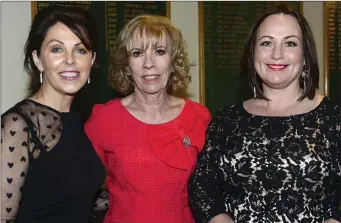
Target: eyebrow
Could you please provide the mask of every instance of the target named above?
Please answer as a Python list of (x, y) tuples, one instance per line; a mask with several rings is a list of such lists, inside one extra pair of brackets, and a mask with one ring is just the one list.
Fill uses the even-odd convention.
[[(162, 48), (167, 49), (167, 46), (161, 45), (157, 46), (156, 46), (155, 50), (156, 49)], [(145, 50), (139, 47), (134, 47), (130, 49), (132, 50), (130, 51), (135, 50)]]
[[(301, 40), (298, 36), (294, 35), (290, 35), (283, 38), (286, 39), (284, 40), (294, 37), (300, 40), (301, 42)], [(263, 38), (267, 38), (274, 39), (274, 37), (265, 35), (266, 36), (262, 36), (262, 37), (258, 39), (258, 41), (262, 39)]]
[(133, 47), (135, 48), (131, 48), (131, 51), (136, 50), (142, 50), (142, 49), (138, 47)]
[[(61, 41), (56, 39), (53, 39), (47, 42), (47, 44), (50, 44), (52, 42), (57, 42), (64, 45), (64, 42)], [(76, 46), (81, 45), (84, 43), (80, 42), (76, 44), (74, 45)]]

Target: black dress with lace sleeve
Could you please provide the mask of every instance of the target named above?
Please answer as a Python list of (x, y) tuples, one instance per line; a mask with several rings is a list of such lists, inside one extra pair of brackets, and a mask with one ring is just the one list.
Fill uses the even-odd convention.
[(233, 217), (236, 223), (273, 223), (277, 222), (292, 223), (321, 223), (330, 218), (341, 221), (339, 208), (341, 187), (340, 182), (341, 170), (340, 165), (341, 143), (341, 106), (332, 104), (329, 98), (325, 97), (318, 107), (309, 112), (304, 114), (282, 117), (257, 116), (249, 113), (244, 109), (242, 104), (224, 107), (212, 122), (207, 132), (206, 145), (198, 159), (196, 168), (189, 184), (189, 200), (196, 222), (205, 223), (218, 214), (226, 213)]
[(83, 122), (79, 114), (75, 112), (61, 113), (49, 107), (28, 99), (17, 104), (1, 116), (1, 161), (2, 169), (1, 180), (2, 220), (13, 221), (20, 223), (84, 223), (88, 221), (95, 194), (104, 181), (104, 168), (100, 161), (84, 131)]

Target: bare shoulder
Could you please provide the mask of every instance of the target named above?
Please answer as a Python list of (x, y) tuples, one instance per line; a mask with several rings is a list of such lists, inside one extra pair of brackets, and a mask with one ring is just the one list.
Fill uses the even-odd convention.
[(260, 100), (251, 99), (244, 101), (242, 104), (245, 110), (252, 113), (252, 111), (253, 113), (255, 109), (256, 111), (259, 106), (260, 106), (259, 104)]
[(208, 108), (201, 104), (197, 102), (187, 99), (180, 98), (172, 96), (170, 96), (174, 99), (174, 102), (173, 106), (176, 107), (180, 108), (182, 110), (185, 106), (190, 108), (193, 112), (195, 111), (199, 113), (210, 113), (208, 109)]
[(323, 100), (325, 96), (320, 94), (316, 94), (314, 98), (311, 100), (310, 100), (307, 98), (304, 99), (305, 103), (303, 103), (303, 109), (307, 112), (308, 112), (316, 108), (320, 105)]
[(170, 95), (169, 99), (171, 109), (172, 108), (182, 110), (182, 109), (185, 105), (186, 101), (182, 98)]
[(129, 95), (125, 97), (120, 100), (120, 102), (124, 107), (129, 108), (134, 106), (132, 106), (134, 101), (133, 95)]
[(320, 94), (316, 94), (315, 99), (314, 97), (316, 106), (320, 104), (325, 97), (325, 96)]
[(254, 99), (250, 99), (243, 102), (244, 107), (248, 107), (253, 105), (255, 101)]

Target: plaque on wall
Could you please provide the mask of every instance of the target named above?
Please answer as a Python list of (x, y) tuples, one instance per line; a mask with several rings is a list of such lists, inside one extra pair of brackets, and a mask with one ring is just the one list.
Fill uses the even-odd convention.
[(325, 94), (330, 97), (333, 101), (341, 103), (341, 6), (341, 2), (337, 2), (324, 2), (324, 31), (326, 35), (324, 35), (324, 44), (325, 56), (324, 60)]
[[(247, 36), (252, 25), (256, 20), (265, 10), (280, 2), (243, 2), (223, 1), (199, 2), (199, 43), (200, 87), (200, 102), (208, 107), (212, 114), (226, 105), (240, 103), (253, 95), (249, 87), (247, 78), (240, 75), (239, 63)], [(285, 2), (294, 9), (300, 11), (302, 10), (301, 2)]]
[(110, 67), (112, 63), (109, 56), (113, 54), (113, 49), (116, 39), (116, 37), (127, 22), (138, 15), (143, 14), (155, 14), (170, 17), (170, 2), (162, 1), (127, 1), (123, 2), (117, 1), (52, 1), (35, 1), (31, 3), (32, 11), (32, 17), (34, 17), (38, 11), (51, 5), (57, 5), (67, 7), (73, 6), (82, 8), (88, 11), (96, 20), (99, 32), (98, 37), (99, 51), (96, 56), (99, 66), (92, 69), (91, 74), (91, 84), (85, 86), (77, 95), (74, 101), (73, 106), (77, 107), (82, 112), (85, 119), (90, 115), (93, 105), (97, 103), (104, 103), (110, 100), (122, 96), (110, 86), (108, 82), (108, 75)]

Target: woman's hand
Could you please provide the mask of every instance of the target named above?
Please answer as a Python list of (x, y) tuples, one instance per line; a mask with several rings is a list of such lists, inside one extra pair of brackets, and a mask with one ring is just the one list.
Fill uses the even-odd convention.
[(328, 220), (324, 222), (326, 223), (341, 223), (339, 221), (332, 219), (328, 219)]
[[(209, 221), (209, 223), (234, 223), (234, 221), (226, 214), (220, 214), (216, 216)], [(335, 223), (333, 222), (326, 222), (329, 223)]]

